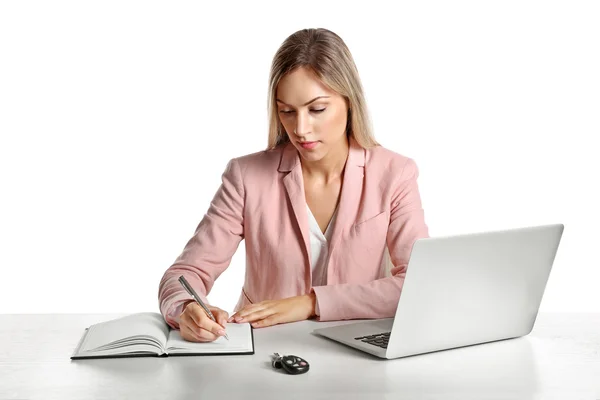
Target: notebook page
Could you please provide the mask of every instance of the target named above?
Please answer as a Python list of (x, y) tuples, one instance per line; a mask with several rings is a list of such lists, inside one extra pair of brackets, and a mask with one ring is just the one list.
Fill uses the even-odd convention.
[(125, 348), (116, 348), (99, 351), (88, 351), (84, 352), (78, 351), (75, 355), (74, 353), (74, 358), (82, 357), (103, 356), (135, 355), (144, 355), (149, 354), (156, 355), (162, 355), (161, 351), (154, 347), (149, 348), (148, 345), (132, 345)]
[(160, 343), (165, 343), (169, 329), (161, 314), (157, 313), (148, 312), (146, 313), (138, 313), (113, 320), (92, 325), (88, 330), (86, 337), (80, 348), (79, 352), (91, 351), (103, 347), (113, 347), (109, 344), (115, 344), (129, 337), (142, 336), (148, 336), (156, 338)]
[(182, 338), (179, 330), (170, 330), (167, 343), (167, 353), (171, 354), (182, 353), (222, 353), (249, 352), (253, 350), (252, 335), (250, 323), (234, 323), (226, 325), (226, 329), (229, 339), (229, 341), (222, 336), (212, 342), (201, 343), (188, 341)]

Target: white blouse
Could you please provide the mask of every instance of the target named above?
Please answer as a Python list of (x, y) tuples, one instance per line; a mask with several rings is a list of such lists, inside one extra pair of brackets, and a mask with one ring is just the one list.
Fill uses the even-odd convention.
[(307, 203), (307, 210), (309, 222), (310, 232), (311, 270), (312, 268), (312, 286), (323, 286), (327, 284), (327, 262), (329, 247), (329, 243), (333, 229), (333, 225), (337, 215), (337, 206), (324, 234), (323, 233), (309, 207)]

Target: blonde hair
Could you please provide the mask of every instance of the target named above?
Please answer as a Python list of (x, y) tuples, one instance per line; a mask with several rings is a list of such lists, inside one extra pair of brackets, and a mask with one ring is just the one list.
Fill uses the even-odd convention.
[(349, 105), (346, 133), (348, 137), (353, 137), (362, 148), (380, 146), (374, 138), (362, 86), (358, 72), (352, 56), (344, 41), (336, 34), (324, 28), (313, 28), (299, 30), (288, 37), (282, 44), (274, 56), (271, 68), (269, 80), (268, 113), (269, 122), (268, 151), (282, 144), (290, 141), (278, 117), (276, 99), (277, 86), (283, 77), (299, 68), (304, 67), (313, 72), (321, 81), (325, 85), (345, 98)]

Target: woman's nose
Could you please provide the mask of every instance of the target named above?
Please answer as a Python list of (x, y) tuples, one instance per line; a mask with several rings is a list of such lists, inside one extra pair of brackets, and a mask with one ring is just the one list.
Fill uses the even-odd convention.
[(303, 136), (309, 133), (310, 133), (309, 117), (304, 115), (303, 113), (298, 113), (298, 114), (295, 125), (295, 129), (296, 135), (301, 136)]

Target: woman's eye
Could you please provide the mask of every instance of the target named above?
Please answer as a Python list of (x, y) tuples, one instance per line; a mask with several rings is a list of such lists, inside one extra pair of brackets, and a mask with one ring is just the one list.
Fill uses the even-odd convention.
[[(316, 113), (318, 113), (322, 112), (326, 110), (326, 108), (322, 108), (324, 109), (319, 109), (309, 110)], [(287, 114), (295, 112), (293, 111), (288, 111), (282, 110), (281, 113)]]

